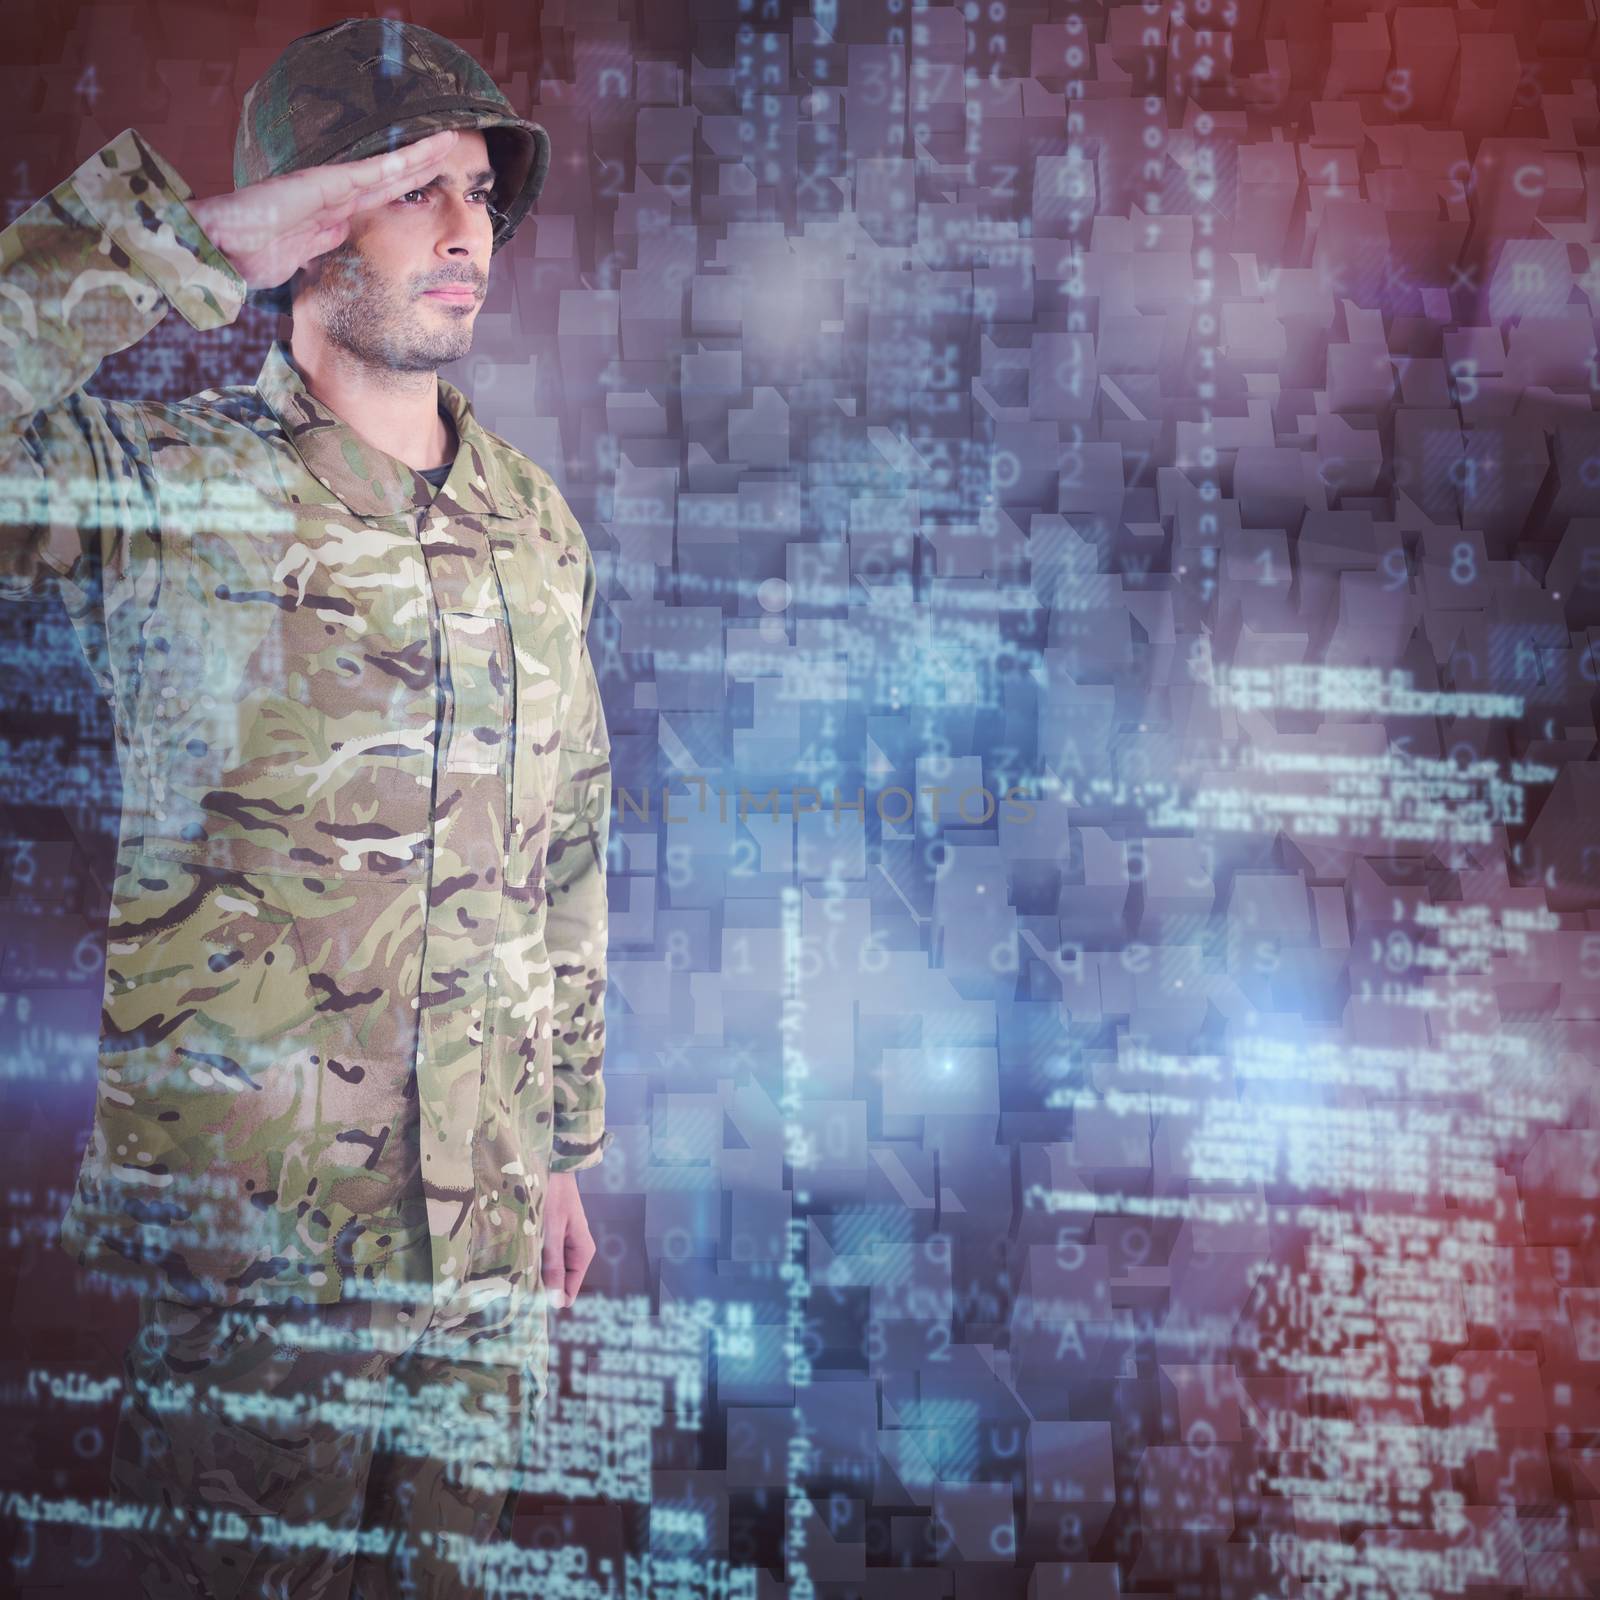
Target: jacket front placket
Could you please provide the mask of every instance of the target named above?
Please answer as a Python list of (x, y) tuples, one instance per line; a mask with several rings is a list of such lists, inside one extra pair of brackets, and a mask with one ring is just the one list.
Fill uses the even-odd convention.
[(448, 480), (433, 506), (420, 514), (419, 536), (428, 574), (441, 671), (440, 735), (435, 760), (433, 831), (425, 926), (418, 1069), (421, 1112), (422, 1168), (438, 1297), (445, 1302), (472, 1273), (472, 1219), (480, 1199), (474, 1148), (488, 1063), (487, 1020), (496, 979), (494, 954), (503, 905), (510, 768), (514, 747), (514, 673), (506, 611), (487, 534), (468, 517), (455, 513)]
[(508, 847), (508, 808), (515, 744), (515, 675), (506, 605), (486, 527), (485, 495), (465, 444), (479, 435), (457, 390), (440, 386), (463, 442), (454, 466), (438, 496), (420, 475), (365, 443), (310, 397), (285, 361), (294, 396), (276, 408), (306, 466), (356, 514), (406, 518), (418, 537), (426, 575), (426, 605), (438, 693), (422, 971), (418, 995), (393, 998), (420, 1011), (416, 1065), (423, 1188), (430, 1236), (435, 1304), (446, 1307), (471, 1299), (473, 1220), (480, 1201), (475, 1145), (488, 1062), (488, 1030)]

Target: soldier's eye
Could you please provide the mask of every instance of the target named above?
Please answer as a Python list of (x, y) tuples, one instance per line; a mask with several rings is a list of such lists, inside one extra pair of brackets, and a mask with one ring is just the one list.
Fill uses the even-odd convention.
[(486, 208), (489, 206), (492, 195), (492, 190), (479, 188), (469, 192), (469, 195), (481, 196), (481, 202)]
[(415, 189), (408, 191), (398, 197), (400, 202), (405, 202), (410, 200), (412, 196), (425, 196), (428, 192), (423, 189)]

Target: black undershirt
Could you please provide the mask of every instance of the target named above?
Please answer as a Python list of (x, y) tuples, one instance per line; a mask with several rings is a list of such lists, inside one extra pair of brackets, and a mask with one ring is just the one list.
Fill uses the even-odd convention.
[[(452, 459), (432, 469), (421, 470), (420, 474), (436, 492), (443, 487), (452, 469), (455, 451), (452, 449)], [(453, 418), (441, 402), (439, 409), (439, 416), (444, 423), (447, 434), (452, 444), (459, 448), (459, 442)]]

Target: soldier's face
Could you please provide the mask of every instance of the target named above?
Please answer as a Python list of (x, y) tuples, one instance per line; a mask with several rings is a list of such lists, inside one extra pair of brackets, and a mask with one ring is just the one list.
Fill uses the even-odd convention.
[(460, 133), (438, 174), (427, 184), (355, 216), (347, 241), (315, 262), (315, 277), (297, 310), (320, 318), (330, 341), (369, 365), (400, 371), (430, 371), (469, 352), (476, 316), (486, 290), (494, 231), (490, 203), (494, 178), (483, 133), (471, 130)]

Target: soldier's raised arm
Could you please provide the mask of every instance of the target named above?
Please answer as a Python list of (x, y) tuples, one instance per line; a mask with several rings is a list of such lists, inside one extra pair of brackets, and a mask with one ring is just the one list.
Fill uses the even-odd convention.
[(343, 241), (354, 213), (402, 194), (431, 175), (457, 136), (451, 130), (361, 161), (309, 168), (207, 200), (194, 200), (189, 186), (136, 130), (126, 129), (0, 233), (0, 593), (29, 594), (48, 573), (71, 580), (83, 563), (108, 563), (131, 555), (119, 545), (151, 524), (152, 504), (148, 447), (138, 406), (98, 400), (82, 391), (106, 357), (137, 342), (174, 307), (198, 330), (224, 326), (235, 320), (249, 290), (281, 285), (301, 266)]
[(560, 734), (557, 778), (544, 880), (548, 901), (546, 936), (553, 974), (552, 1051), (555, 1097), (551, 1173), (575, 1172), (598, 1164), (615, 1136), (606, 1126), (605, 1002), (608, 985), (608, 907), (606, 882), (612, 783), (609, 734), (587, 637), (598, 593), (594, 560), (575, 518), (551, 485), (551, 514), (583, 555), (585, 573), (579, 629), (582, 645), (573, 695)]
[(149, 521), (148, 449), (136, 408), (100, 401), (81, 392), (104, 358), (137, 342), (175, 305), (196, 328), (212, 328), (234, 321), (246, 295), (245, 281), (208, 239), (187, 206), (189, 187), (135, 130), (128, 129), (99, 150), (0, 233), (0, 556), (0, 592), (27, 595), (47, 576), (88, 579), (79, 567), (102, 558), (101, 542)]

